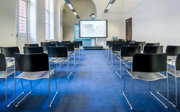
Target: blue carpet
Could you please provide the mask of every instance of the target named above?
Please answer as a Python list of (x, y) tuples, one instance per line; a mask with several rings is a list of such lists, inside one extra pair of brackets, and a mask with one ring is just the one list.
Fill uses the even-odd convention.
[[(110, 61), (103, 50), (92, 50), (88, 51), (84, 51), (84, 55), (81, 59), (77, 61), (77, 65), (74, 69), (73, 64), (71, 64), (73, 73), (70, 79), (67, 81), (66, 72), (66, 64), (58, 68), (55, 75), (57, 77), (59, 93), (51, 109), (48, 109), (48, 80), (44, 79), (33, 81), (33, 93), (26, 99), (16, 108), (12, 105), (11, 107), (7, 108), (5, 106), (5, 80), (0, 79), (0, 112), (6, 111), (9, 112), (50, 112), (48, 111), (57, 112), (131, 112), (128, 104), (122, 94), (123, 90), (123, 86), (124, 70), (123, 71), (123, 75), (121, 80), (115, 73), (115, 66), (109, 65)], [(168, 102), (164, 100), (159, 96), (159, 98), (169, 106), (169, 109), (165, 109), (155, 98), (151, 96), (148, 92), (149, 83), (142, 81), (136, 80), (134, 84), (135, 86), (135, 100), (134, 111), (141, 112), (180, 112), (178, 109), (172, 107)], [(14, 87), (13, 79), (8, 79), (8, 103), (13, 99), (13, 85)], [(174, 79), (170, 77), (170, 99), (174, 102)], [(131, 98), (131, 80), (127, 78), (126, 87), (126, 91), (128, 98)], [(54, 79), (51, 79), (51, 99), (55, 93), (55, 83)], [(160, 90), (164, 95), (166, 90), (165, 85), (166, 81), (161, 80)], [(17, 79), (17, 95), (22, 91), (21, 86), (20, 80)], [(23, 80), (24, 85), (27, 92), (29, 91), (30, 87), (29, 81)], [(152, 90), (157, 86), (157, 82), (152, 83)], [(117, 60), (115, 60), (115, 64), (119, 64)], [(177, 84), (180, 85), (180, 83)]]

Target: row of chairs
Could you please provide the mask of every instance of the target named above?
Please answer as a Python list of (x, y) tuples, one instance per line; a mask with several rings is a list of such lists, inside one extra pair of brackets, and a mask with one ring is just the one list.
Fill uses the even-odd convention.
[[(67, 46), (53, 46), (46, 44), (47, 50), (45, 53), (43, 47), (38, 47), (37, 45), (33, 44), (25, 44), (24, 50), (24, 54), (20, 54), (19, 48), (17, 47), (1, 47), (0, 62), (1, 62), (0, 67), (0, 78), (5, 78), (6, 80), (6, 103), (7, 107), (14, 103), (25, 93), (22, 79), (30, 80), (31, 87), (31, 91), (27, 93), (25, 97), (17, 103), (16, 103), (15, 107), (17, 107), (26, 97), (32, 93), (32, 85), (31, 81), (34, 80), (41, 79), (43, 78), (48, 79), (48, 88), (49, 96), (48, 100), (49, 104), (49, 107), (51, 107), (58, 93), (57, 87), (57, 83), (56, 78), (53, 74), (55, 73), (55, 70), (61, 62), (66, 62), (67, 64), (67, 78), (69, 79), (72, 73), (69, 69), (71, 69), (71, 67), (69, 67), (70, 61), (69, 55), (72, 54), (76, 55), (75, 51), (69, 51)], [(7, 80), (9, 76), (13, 74), (14, 72), (14, 99), (12, 102), (8, 103), (7, 96)], [(50, 78), (54, 77), (55, 79), (56, 95), (55, 93), (54, 97), (50, 103)], [(16, 95), (16, 78), (21, 79), (21, 84), (23, 91), (17, 98)], [(51, 68), (50, 63), (55, 63), (56, 67), (55, 68)], [(9, 68), (8, 64), (10, 61), (11, 65), (9, 66), (14, 66), (13, 68)]]
[(125, 42), (121, 41), (116, 42), (112, 41), (107, 41), (106, 44), (107, 47), (105, 48), (108, 50), (106, 50), (108, 57), (110, 55), (110, 51), (111, 51), (114, 44), (116, 44), (128, 46), (140, 46), (140, 47), (143, 52), (144, 47), (147, 46), (160, 46), (160, 43), (151, 43), (141, 42), (129, 41)]
[[(149, 89), (149, 93), (162, 103), (165, 108), (169, 107), (159, 99), (151, 90), (151, 83), (158, 80), (162, 79), (166, 79), (167, 81), (167, 96), (163, 96), (159, 91), (159, 89), (157, 92), (161, 97), (165, 99), (171, 104), (175, 107), (177, 107), (178, 103), (177, 96), (178, 96), (177, 89), (177, 80), (180, 76), (180, 50), (180, 46), (167, 46), (166, 51), (166, 53), (163, 53), (163, 46), (160, 46), (160, 44), (156, 45), (146, 45), (143, 50), (143, 52), (142, 53), (141, 46), (137, 45), (132, 46), (128, 45), (121, 45), (118, 43), (115, 44), (119, 45), (115, 48), (114, 49), (112, 45), (111, 51), (112, 55), (113, 55), (117, 56), (115, 57), (120, 60), (120, 73), (116, 72), (121, 79), (122, 75), (122, 64), (125, 65), (124, 86), (123, 96), (124, 96), (128, 103), (131, 109), (134, 109), (134, 80), (137, 79), (145, 81), (150, 82)], [(175, 103), (171, 102), (169, 98), (169, 80), (168, 73), (175, 77)], [(132, 97), (131, 104), (125, 92), (126, 90), (126, 78), (127, 72), (130, 76), (132, 81)], [(111, 57), (111, 62), (113, 66), (113, 57)], [(169, 67), (169, 64), (173, 65), (175, 67)], [(118, 50), (113, 50), (115, 49), (120, 49)]]

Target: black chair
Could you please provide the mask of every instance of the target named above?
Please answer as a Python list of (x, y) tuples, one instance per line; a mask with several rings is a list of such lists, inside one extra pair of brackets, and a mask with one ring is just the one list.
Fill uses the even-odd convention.
[[(55, 81), (56, 93), (51, 103), (50, 100), (50, 78), (53, 76), (54, 70), (50, 70), (49, 64), (48, 55), (43, 53), (44, 54), (30, 54), (32, 55), (17, 54), (15, 57), (15, 77), (21, 79), (24, 79), (32, 81), (33, 80), (44, 79), (48, 79), (48, 94), (49, 92), (48, 100), (48, 104), (49, 108), (51, 107), (53, 102), (57, 95), (58, 94), (57, 85), (56, 77), (55, 76)], [(27, 95), (14, 106), (17, 107), (18, 107), (21, 102), (29, 95), (32, 93), (32, 82), (31, 85), (31, 91), (27, 93)], [(18, 72), (22, 72), (21, 73), (16, 77), (16, 73)], [(22, 83), (22, 88), (24, 88), (23, 85)], [(15, 87), (16, 85), (16, 80), (15, 82)]]
[(130, 66), (132, 62), (133, 58), (134, 55), (141, 52), (141, 47), (139, 46), (123, 46), (121, 49), (121, 53), (119, 54), (121, 54), (119, 58), (120, 62), (120, 75), (118, 72), (117, 74), (121, 79), (122, 73), (121, 74), (122, 70), (122, 64), (124, 64), (126, 68), (129, 68), (129, 65), (131, 69), (131, 66)]
[(20, 52), (19, 48), (17, 47), (1, 47), (1, 53), (5, 55), (7, 63), (8, 68), (9, 66), (13, 66), (14, 64), (14, 58), (15, 54), (19, 54)]
[(74, 41), (74, 42), (79, 44), (79, 55), (81, 55), (82, 57), (83, 53), (83, 41)]
[(146, 42), (132, 42), (134, 43), (130, 43), (129, 46), (140, 46), (141, 48), (141, 50), (143, 50)]
[(23, 48), (24, 50), (24, 54), (33, 54), (44, 53), (43, 48), (44, 47), (25, 47)]
[(79, 58), (81, 54), (80, 49), (81, 45), (79, 41), (74, 41), (73, 43), (75, 48), (75, 52), (78, 52)]
[(39, 47), (39, 44), (26, 44), (23, 46), (28, 47)]
[(111, 57), (111, 63), (113, 66), (113, 63), (114, 55), (117, 55), (115, 56), (120, 55), (120, 51), (121, 49), (124, 45), (125, 44), (118, 43), (114, 43), (112, 44)]
[(48, 47), (48, 56), (51, 57), (51, 62), (57, 63), (55, 64), (57, 65), (61, 62), (66, 62), (67, 64), (67, 78), (69, 79), (72, 73), (71, 71), (69, 74), (69, 67), (71, 70), (71, 66), (70, 68), (69, 63), (68, 52), (67, 47)]
[(52, 46), (56, 46), (56, 44), (52, 44), (49, 42), (41, 42), (41, 47), (43, 47), (44, 51), (47, 52), (48, 47)]
[(121, 49), (121, 58), (129, 62), (132, 62), (133, 57), (136, 53), (140, 53), (141, 51), (141, 47), (139, 46), (123, 46)]
[(80, 47), (80, 45), (78, 41), (75, 41), (73, 42), (76, 49), (79, 49)]
[(61, 42), (59, 42), (57, 46), (61, 47), (65, 47), (66, 46), (65, 43)]
[(111, 60), (111, 56), (112, 46), (114, 44), (118, 42), (110, 41), (109, 40), (108, 49), (108, 56)]
[(57, 45), (59, 42), (60, 41), (51, 41), (48, 43)]
[(168, 68), (168, 73), (172, 75), (175, 79), (175, 105), (172, 101), (171, 104), (175, 107), (177, 107), (178, 103), (178, 81), (177, 83), (178, 80), (176, 79), (180, 78), (180, 54), (178, 54), (175, 62), (175, 67), (173, 68)]
[(18, 47), (1, 47), (1, 53), (5, 55), (5, 57), (11, 58), (15, 56), (15, 54), (20, 53), (20, 52)]
[(114, 41), (106, 41), (106, 52), (108, 57), (110, 53), (109, 54), (110, 49), (109, 44)]
[(160, 46), (160, 43), (146, 43), (145, 47), (146, 46)]
[(66, 43), (65, 46), (67, 47), (68, 51), (68, 55), (73, 55), (74, 57), (74, 67), (76, 64), (76, 58), (75, 47), (73, 43)]
[(6, 106), (7, 104), (7, 88), (8, 82), (7, 84), (8, 76), (9, 76), (13, 74), (14, 72), (14, 70), (10, 69), (9, 71), (7, 68), (6, 60), (4, 54), (0, 54), (0, 79), (6, 79), (6, 84), (5, 82), (6, 87), (5, 85), (6, 90), (4, 91), (6, 91), (5, 94), (6, 92), (5, 98), (6, 96), (5, 100), (6, 98)]
[[(167, 54), (135, 54), (133, 58), (132, 69), (126, 69), (127, 73), (131, 76), (132, 84), (132, 102), (131, 104), (127, 97), (125, 93), (126, 80), (126, 76), (125, 74), (124, 83), (124, 90), (123, 95), (127, 101), (131, 109), (134, 109), (134, 80), (142, 80), (148, 82), (150, 82), (149, 89), (150, 94), (156, 98), (165, 108), (169, 108), (156, 96), (155, 95), (151, 90), (151, 83), (152, 81), (156, 81), (162, 79), (167, 79), (168, 82), (167, 63)], [(166, 75), (162, 74), (162, 72), (166, 72)], [(163, 95), (158, 92), (156, 93), (160, 94), (161, 96)], [(167, 86), (168, 88), (168, 83)], [(165, 98), (164, 96), (163, 98)]]
[(152, 53), (157, 54), (162, 54), (163, 52), (163, 46), (145, 46), (144, 49), (144, 53), (148, 53), (151, 54), (149, 53), (154, 54)]
[(62, 43), (71, 43), (71, 41), (62, 41)]
[(174, 64), (174, 63), (176, 60), (177, 55), (180, 53), (180, 46), (169, 46), (171, 45), (167, 46), (166, 51), (166, 52), (168, 56), (168, 60), (171, 64), (171, 61), (173, 66)]

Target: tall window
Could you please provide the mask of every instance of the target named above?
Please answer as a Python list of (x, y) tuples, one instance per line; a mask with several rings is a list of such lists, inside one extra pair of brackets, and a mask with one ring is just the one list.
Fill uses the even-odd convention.
[(26, 0), (19, 0), (18, 16), (18, 34), (24, 35), (22, 34), (26, 35), (27, 31), (27, 5), (25, 4), (27, 4)]
[(36, 43), (37, 38), (36, 35), (36, 4), (37, 0), (28, 0), (30, 1), (29, 4), (29, 18), (28, 16), (29, 20), (29, 39), (30, 37), (29, 42), (32, 43)]
[(52, 0), (45, 0), (45, 30), (46, 34), (45, 32), (46, 40), (53, 40), (54, 38), (54, 1)]

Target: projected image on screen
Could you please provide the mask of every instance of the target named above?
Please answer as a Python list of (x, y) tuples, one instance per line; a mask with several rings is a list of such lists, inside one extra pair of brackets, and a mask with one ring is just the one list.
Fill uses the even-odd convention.
[(107, 21), (80, 21), (80, 37), (83, 38), (88, 38), (95, 37), (99, 38), (97, 37), (103, 37), (101, 38), (107, 37)]

